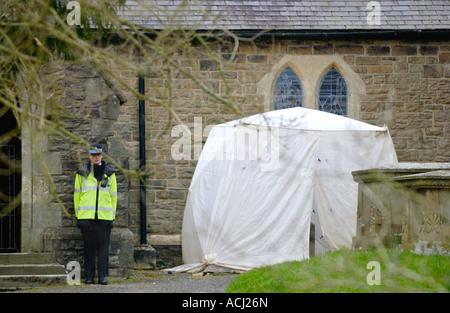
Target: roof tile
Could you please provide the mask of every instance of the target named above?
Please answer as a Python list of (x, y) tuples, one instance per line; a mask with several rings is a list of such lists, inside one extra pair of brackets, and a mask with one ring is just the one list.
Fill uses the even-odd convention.
[(368, 1), (358, 0), (349, 0), (329, 1), (325, 0), (315, 1), (286, 0), (282, 1), (258, 0), (228, 0), (224, 1), (214, 0), (127, 0), (125, 9), (119, 13), (126, 18), (149, 28), (159, 29), (179, 26), (209, 29), (218, 29), (226, 27), (228, 29), (244, 29), (257, 30), (268, 29), (274, 24), (278, 30), (347, 29), (354, 29), (358, 30), (371, 29), (387, 30), (404, 29), (424, 30), (429, 29), (450, 29), (450, 6), (448, 0), (386, 0), (380, 1), (380, 25), (368, 25), (367, 16), (373, 10), (367, 7)]

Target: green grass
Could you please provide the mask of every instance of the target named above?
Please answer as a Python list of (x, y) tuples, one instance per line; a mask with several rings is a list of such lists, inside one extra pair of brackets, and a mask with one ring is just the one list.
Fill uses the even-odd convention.
[[(450, 257), (439, 255), (418, 255), (408, 252), (400, 252), (394, 249), (368, 250), (349, 250), (345, 249), (323, 255), (314, 257), (308, 260), (287, 262), (255, 269), (240, 275), (227, 287), (226, 292), (233, 293), (287, 293), (310, 292), (354, 292), (358, 293), (367, 292), (450, 292)], [(367, 268), (369, 261), (377, 261), (380, 266), (380, 285), (371, 285), (367, 284), (367, 277), (375, 268)]]

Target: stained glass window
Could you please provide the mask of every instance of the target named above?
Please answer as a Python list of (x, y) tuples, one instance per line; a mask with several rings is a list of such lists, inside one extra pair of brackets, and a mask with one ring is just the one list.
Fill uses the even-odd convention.
[(343, 77), (335, 67), (331, 67), (324, 75), (320, 84), (318, 99), (319, 110), (344, 116), (347, 116), (348, 112), (347, 107), (347, 88), (346, 83)]
[(302, 106), (302, 88), (300, 80), (296, 73), (288, 66), (279, 76), (275, 83), (274, 92), (274, 110), (289, 108), (295, 107)]

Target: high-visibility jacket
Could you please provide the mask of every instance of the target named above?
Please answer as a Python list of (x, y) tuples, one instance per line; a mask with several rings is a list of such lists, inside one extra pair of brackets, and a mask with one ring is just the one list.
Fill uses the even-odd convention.
[(75, 180), (74, 193), (74, 201), (75, 215), (77, 219), (95, 219), (111, 221), (115, 219), (117, 204), (117, 185), (116, 176), (111, 167), (106, 166), (103, 175), (103, 179), (98, 182), (93, 173), (89, 170), (89, 165), (86, 165), (84, 170), (77, 171)]

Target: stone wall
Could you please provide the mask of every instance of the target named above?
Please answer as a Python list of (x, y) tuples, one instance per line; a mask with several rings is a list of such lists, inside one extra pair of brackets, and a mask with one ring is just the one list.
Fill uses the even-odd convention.
[[(79, 229), (72, 227), (56, 227), (52, 228), (47, 228), (44, 235), (44, 252), (51, 252), (55, 253), (56, 261), (61, 264), (66, 265), (71, 261), (77, 261), (82, 267), (82, 275), (84, 278), (84, 244)], [(133, 274), (135, 261), (133, 257), (134, 253), (133, 233), (128, 228), (119, 227), (112, 229), (110, 238), (109, 255), (109, 276), (129, 277)]]
[[(147, 165), (152, 173), (147, 180), (147, 227), (149, 242), (172, 260), (181, 259), (167, 256), (169, 250), (179, 252), (177, 239), (160, 246), (152, 241), (153, 235), (172, 235), (179, 238), (187, 192), (196, 164), (196, 151), (193, 144), (190, 160), (174, 160), (171, 154), (172, 144), (181, 138), (179, 133), (172, 134), (172, 129), (181, 122), (189, 127), (193, 135), (202, 135), (206, 126), (225, 122), (244, 116), (270, 110), (272, 87), (280, 71), (288, 65), (294, 68), (305, 86), (306, 107), (317, 108), (316, 96), (320, 78), (331, 65), (341, 71), (348, 84), (352, 117), (371, 124), (388, 126), (395, 144), (400, 161), (450, 162), (450, 64), (450, 42), (425, 41), (417, 42), (405, 42), (396, 40), (376, 41), (325, 41), (281, 40), (275, 38), (271, 40), (261, 40), (254, 43), (240, 42), (237, 52), (233, 54), (234, 43), (225, 41), (212, 50), (219, 58), (217, 63), (199, 46), (195, 54), (180, 51), (172, 57), (181, 67), (171, 71), (171, 89), (167, 91), (167, 77), (152, 75), (145, 76), (146, 94), (158, 100), (169, 101), (176, 117), (158, 104), (146, 101), (146, 127)], [(121, 105), (103, 79), (87, 66), (66, 66), (59, 86), (66, 90), (63, 100), (74, 112), (83, 114), (88, 119), (66, 118), (66, 128), (89, 140), (104, 143), (110, 156), (123, 167), (135, 170), (139, 168), (138, 101), (130, 92), (123, 91), (128, 101)], [(120, 177), (118, 220), (114, 226), (129, 228), (134, 235), (134, 244), (139, 245), (140, 220), (138, 179)], [(72, 208), (73, 175), (78, 165), (78, 147), (53, 137), (50, 150), (61, 153), (62, 174), (54, 175), (59, 194), (67, 207)], [(137, 78), (135, 74), (115, 69), (116, 73), (137, 89)], [(239, 113), (205, 92), (207, 88), (228, 101), (234, 100)], [(75, 227), (74, 220), (62, 215), (62, 227)], [(195, 82), (181, 71), (186, 70), (201, 83)]]
[[(287, 65), (296, 69), (300, 78), (315, 77), (313, 83), (302, 80), (302, 84), (312, 86), (307, 97), (313, 100), (304, 106), (313, 108), (318, 104), (314, 101), (320, 77), (330, 65), (336, 65), (338, 69), (347, 71), (343, 74), (351, 91), (352, 84), (357, 86), (353, 91), (359, 98), (355, 108), (353, 117), (365, 122), (381, 126), (385, 124), (389, 127), (400, 161), (448, 162), (450, 158), (450, 64), (450, 42), (404, 42), (392, 40), (380, 41), (281, 41), (276, 39), (272, 41), (260, 41), (253, 45), (242, 41), (233, 61), (229, 61), (231, 46), (222, 46), (223, 56), (220, 69), (229, 82), (232, 92), (243, 99), (239, 108), (247, 115), (270, 109), (270, 97), (273, 84), (282, 68)], [(170, 118), (168, 113), (160, 107), (150, 106), (147, 117), (148, 129), (151, 134), (148, 143), (148, 162), (155, 174), (149, 178), (150, 191), (148, 200), (149, 210), (149, 233), (180, 233), (183, 211), (188, 186), (195, 167), (194, 150), (190, 161), (174, 161), (170, 154), (171, 145), (180, 137), (171, 138), (170, 130), (162, 134)], [(193, 117), (201, 117), (202, 126), (228, 121), (239, 116), (229, 113), (204, 95), (196, 85), (184, 77), (173, 77), (173, 100), (182, 122), (187, 124), (194, 134)], [(207, 84), (225, 95), (226, 87), (220, 77), (219, 69), (215, 63), (207, 59), (189, 60), (181, 53), (178, 57), (180, 63), (195, 64), (189, 70), (198, 72)], [(151, 78), (152, 84), (158, 85), (157, 79)], [(362, 88), (358, 79), (363, 82)]]
[[(131, 161), (135, 158), (129, 151), (126, 146), (131, 140), (129, 128), (137, 128), (134, 123), (130, 122), (128, 127), (125, 131), (120, 124), (121, 111), (126, 108), (121, 107), (119, 101), (100, 75), (87, 66), (63, 66), (58, 70), (64, 73), (58, 81), (58, 88), (64, 91), (64, 96), (60, 98), (62, 104), (67, 110), (68, 116), (61, 117), (64, 128), (90, 143), (101, 143), (109, 156), (120, 166), (128, 170)], [(71, 227), (76, 225), (73, 208), (73, 188), (75, 173), (80, 165), (88, 161), (88, 154), (86, 148), (69, 139), (51, 135), (48, 139), (48, 152), (54, 151), (61, 155), (60, 162), (62, 169), (60, 173), (52, 175), (56, 188), (56, 193), (71, 215), (69, 216), (63, 214), (62, 226)], [(118, 205), (115, 227), (129, 227), (129, 194), (130, 182), (121, 172), (117, 172), (118, 190), (119, 190)]]
[[(25, 217), (22, 222), (22, 238), (33, 238), (22, 243), (22, 251), (54, 252), (58, 262), (64, 265), (71, 261), (77, 261), (83, 266), (83, 245), (81, 233), (77, 227), (74, 214), (73, 199), (75, 173), (80, 165), (88, 161), (87, 149), (69, 137), (63, 137), (51, 132), (39, 142), (31, 141), (30, 130), (24, 133), (23, 150), (28, 162), (24, 162), (23, 182), (27, 191), (33, 184), (26, 183), (33, 177), (34, 184), (32, 195), (24, 194), (23, 199), (28, 204), (21, 209)], [(130, 163), (135, 162), (135, 157), (127, 148), (127, 144), (132, 141), (129, 134), (137, 127), (132, 121), (124, 129), (119, 124), (122, 108), (117, 97), (99, 74), (87, 65), (56, 64), (44, 70), (55, 87), (52, 92), (60, 94), (59, 103), (66, 110), (60, 112), (54, 111), (48, 118), (60, 124), (64, 130), (67, 130), (90, 143), (101, 143), (109, 156), (122, 168), (129, 169)], [(118, 204), (116, 218), (111, 235), (110, 250), (110, 276), (130, 276), (133, 270), (134, 235), (130, 230), (130, 180), (119, 170), (117, 174), (118, 190)], [(43, 160), (51, 171), (45, 173), (39, 156), (43, 156)], [(54, 184), (54, 190), (50, 181), (48, 174), (50, 174)], [(62, 210), (59, 201), (63, 204), (66, 211)]]

